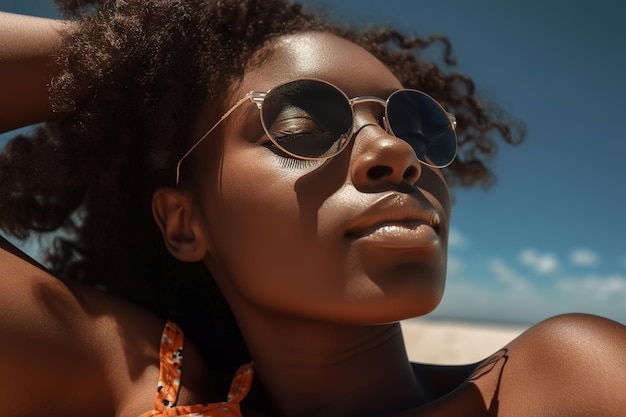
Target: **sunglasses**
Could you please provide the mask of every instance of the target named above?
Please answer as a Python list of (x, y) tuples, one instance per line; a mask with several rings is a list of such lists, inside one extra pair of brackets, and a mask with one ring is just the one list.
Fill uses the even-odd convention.
[(421, 162), (431, 167), (442, 168), (452, 163), (457, 153), (456, 122), (455, 116), (447, 112), (436, 100), (421, 91), (410, 89), (396, 90), (387, 99), (371, 96), (349, 97), (336, 86), (318, 79), (297, 79), (277, 86), (266, 92), (253, 91), (247, 94), (220, 118), (179, 160), (176, 167), (176, 184), (179, 185), (181, 164), (219, 124), (247, 100), (257, 104), (263, 129), (273, 144), (282, 152), (290, 157), (307, 160), (325, 160), (333, 157), (345, 149), (352, 136), (354, 115), (353, 109), (356, 104), (374, 102), (384, 107), (384, 129), (390, 134), (405, 141), (410, 145)]

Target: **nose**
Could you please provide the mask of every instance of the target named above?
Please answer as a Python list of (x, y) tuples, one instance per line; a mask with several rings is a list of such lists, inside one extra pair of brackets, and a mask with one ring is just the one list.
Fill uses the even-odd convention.
[(413, 149), (407, 142), (388, 133), (379, 124), (366, 124), (355, 133), (354, 144), (351, 154), (350, 173), (353, 184), (358, 188), (369, 189), (387, 183), (399, 184), (404, 183), (414, 185), (420, 176), (422, 167)]

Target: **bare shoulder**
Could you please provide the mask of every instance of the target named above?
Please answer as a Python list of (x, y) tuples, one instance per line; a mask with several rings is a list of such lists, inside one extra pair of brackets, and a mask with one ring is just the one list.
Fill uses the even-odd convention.
[(580, 314), (569, 314), (551, 318), (536, 325), (480, 365), (470, 379), (469, 384), (480, 391), (486, 409), (498, 416), (555, 416), (588, 415), (621, 416), (626, 408), (626, 353), (626, 327), (616, 322), (596, 316)]
[(398, 415), (404, 417), (449, 417), (462, 415), (512, 417), (623, 416), (626, 408), (626, 327), (616, 322), (597, 316), (581, 314), (568, 314), (551, 318), (532, 327), (506, 346), (478, 364), (452, 367), (419, 365), (413, 369), (427, 381), (434, 381), (437, 388), (429, 403), (418, 410)]
[[(69, 286), (16, 254), (0, 248), (0, 364), (3, 376), (0, 380), (0, 401), (3, 405), (3, 413), (14, 416), (34, 415), (63, 416), (85, 415), (102, 416), (119, 415), (120, 407), (138, 407), (143, 412), (150, 409), (158, 375), (158, 350), (162, 321), (130, 305), (96, 291)], [(125, 404), (127, 393), (135, 393), (141, 400), (136, 404)]]

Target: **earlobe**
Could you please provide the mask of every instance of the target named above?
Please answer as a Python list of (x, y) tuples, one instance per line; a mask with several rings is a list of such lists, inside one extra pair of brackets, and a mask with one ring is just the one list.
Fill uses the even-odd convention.
[(189, 262), (201, 261), (206, 255), (208, 251), (207, 239), (205, 239), (202, 219), (197, 214), (197, 210), (193, 201), (193, 197), (184, 191), (170, 188), (160, 188), (155, 191), (152, 201), (153, 216), (163, 235), (164, 241), (170, 253), (180, 261)]

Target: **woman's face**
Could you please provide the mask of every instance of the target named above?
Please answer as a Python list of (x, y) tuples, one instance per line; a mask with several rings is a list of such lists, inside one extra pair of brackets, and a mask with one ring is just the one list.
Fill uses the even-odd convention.
[[(440, 171), (420, 164), (410, 145), (387, 133), (380, 125), (382, 107), (377, 104), (360, 104), (355, 107), (354, 136), (349, 146), (341, 154), (324, 162), (309, 162), (286, 157), (269, 146), (255, 104), (246, 103), (235, 111), (196, 152), (197, 174), (194, 180), (209, 248), (205, 261), (236, 314), (246, 309), (275, 312), (306, 318), (345, 323), (378, 323), (398, 320), (430, 312), (438, 303), (444, 288), (450, 203), (448, 190)], [(370, 95), (384, 98), (403, 86), (382, 63), (361, 48), (341, 38), (322, 33), (307, 33), (282, 37), (272, 45), (272, 53), (246, 73), (242, 82), (234, 87), (225, 107), (229, 107), (251, 90), (266, 91), (281, 83), (298, 78), (318, 78), (336, 85), (350, 97)], [(208, 119), (197, 132), (210, 127)], [(222, 155), (216, 164), (215, 155)]]

